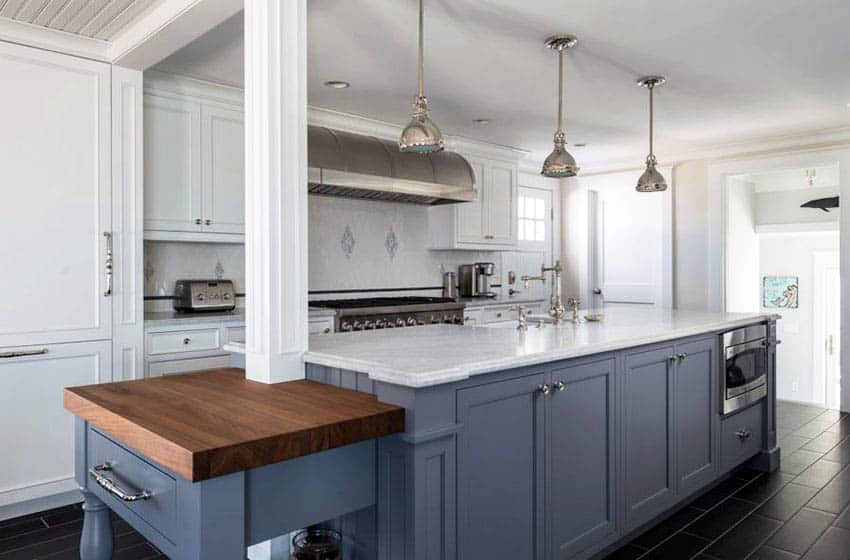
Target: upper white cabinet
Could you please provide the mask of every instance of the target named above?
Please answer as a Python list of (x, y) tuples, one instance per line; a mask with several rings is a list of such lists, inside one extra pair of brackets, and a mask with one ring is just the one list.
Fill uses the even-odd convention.
[(144, 103), (145, 140), (145, 237), (149, 239), (240, 242), (244, 240), (244, 116), (241, 103), (230, 103), (209, 96), (202, 90), (188, 92), (156, 86), (146, 89)]
[(516, 247), (517, 239), (517, 167), (515, 163), (498, 160), (467, 157), (474, 171), (478, 188), (478, 199), (472, 202), (433, 207), (429, 209), (430, 248), (435, 249), (461, 249), (510, 250)]
[(7, 87), (0, 88), (0, 164), (3, 175), (3, 202), (0, 206), (0, 269), (4, 270), (3, 296), (0, 300), (0, 347), (50, 343), (109, 339), (112, 335), (111, 275), (107, 268), (107, 253), (110, 249), (111, 215), (110, 103), (111, 95), (110, 66), (102, 63), (0, 42), (0, 72)]

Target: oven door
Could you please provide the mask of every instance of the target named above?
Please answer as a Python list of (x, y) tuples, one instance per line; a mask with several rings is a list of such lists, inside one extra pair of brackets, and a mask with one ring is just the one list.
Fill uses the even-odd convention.
[(765, 339), (754, 341), (727, 347), (725, 351), (725, 399), (729, 400), (758, 387), (766, 383), (767, 365), (767, 345)]

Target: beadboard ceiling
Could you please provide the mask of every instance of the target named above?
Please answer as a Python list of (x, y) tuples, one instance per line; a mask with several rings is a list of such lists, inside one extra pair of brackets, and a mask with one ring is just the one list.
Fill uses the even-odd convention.
[(110, 41), (127, 26), (145, 14), (164, 0), (0, 0), (0, 17), (81, 36), (106, 41)]

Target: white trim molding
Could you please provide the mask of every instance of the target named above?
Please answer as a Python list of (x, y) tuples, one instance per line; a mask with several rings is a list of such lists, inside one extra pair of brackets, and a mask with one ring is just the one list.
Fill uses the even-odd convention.
[(248, 379), (271, 384), (305, 377), (304, 356), (308, 344), (307, 263), (307, 92), (306, 58), (307, 0), (245, 0), (246, 204), (246, 374)]

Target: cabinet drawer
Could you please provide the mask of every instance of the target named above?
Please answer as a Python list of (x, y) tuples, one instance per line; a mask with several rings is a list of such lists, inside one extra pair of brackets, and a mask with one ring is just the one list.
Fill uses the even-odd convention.
[(721, 464), (724, 471), (728, 470), (740, 464), (754, 455), (762, 448), (763, 424), (763, 401), (738, 413), (723, 419), (721, 425)]
[(240, 343), (244, 343), (246, 339), (246, 327), (241, 326), (239, 327), (226, 327), (226, 332), (225, 339), (227, 344), (235, 342)]
[(464, 312), (464, 324), (468, 326), (473, 326), (482, 323), (483, 313), (481, 309), (466, 309)]
[(148, 333), (147, 354), (152, 355), (215, 350), (220, 348), (220, 331), (217, 327), (209, 329), (155, 333)]
[(231, 366), (231, 357), (228, 355), (211, 357), (151, 362), (148, 366), (148, 377), (154, 377), (214, 369), (226, 368)]
[(308, 324), (309, 333), (310, 335), (319, 334), (328, 334), (334, 332), (334, 320), (331, 316), (327, 318), (317, 319), (310, 320)]
[(484, 309), (482, 314), (484, 323), (498, 322), (516, 318), (516, 314), (511, 312), (511, 306), (500, 306), (496, 307), (489, 307)]
[[(87, 458), (86, 463), (89, 490), (93, 492), (111, 508), (126, 516), (127, 512), (138, 517), (173, 542), (176, 528), (177, 512), (176, 480), (169, 475), (137, 455), (118, 445), (100, 433), (90, 428), (88, 434)], [(101, 486), (91, 474), (90, 469), (106, 463), (110, 464), (110, 470), (99, 473), (109, 479), (127, 493), (132, 494), (145, 490), (150, 491), (150, 499), (129, 502), (121, 499)]]

